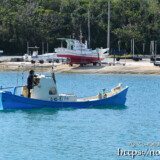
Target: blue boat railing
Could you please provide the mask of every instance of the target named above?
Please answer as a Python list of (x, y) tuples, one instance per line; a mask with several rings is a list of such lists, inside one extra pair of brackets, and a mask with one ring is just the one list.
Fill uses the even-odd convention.
[(15, 87), (13, 91), (13, 95), (16, 95), (17, 87)]
[(18, 88), (24, 87), (25, 86), (20, 86), (12, 87), (8, 87), (2, 88), (4, 87), (0, 86), (0, 90), (9, 89), (13, 89), (13, 95), (16, 95), (17, 89)]

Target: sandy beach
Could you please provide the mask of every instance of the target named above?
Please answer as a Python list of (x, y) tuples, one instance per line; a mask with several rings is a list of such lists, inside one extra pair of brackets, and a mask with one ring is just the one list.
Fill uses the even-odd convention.
[[(67, 64), (58, 63), (54, 63), (54, 70), (55, 72), (64, 73), (75, 73), (94, 74), (139, 74), (160, 74), (160, 68), (156, 66), (153, 65), (153, 63), (151, 63), (149, 59), (145, 59), (141, 61), (136, 62), (132, 60), (120, 60), (120, 61), (115, 63), (115, 66), (112, 58), (108, 58), (103, 62), (101, 66), (94, 66), (91, 64), (81, 67), (80, 66), (75, 64), (72, 67)], [(35, 69), (35, 71), (40, 71), (51, 72), (52, 70), (53, 64), (49, 63), (39, 64), (40, 63), (32, 64), (29, 62), (1, 62), (0, 65), (0, 71), (23, 71), (27, 71), (31, 69)]]

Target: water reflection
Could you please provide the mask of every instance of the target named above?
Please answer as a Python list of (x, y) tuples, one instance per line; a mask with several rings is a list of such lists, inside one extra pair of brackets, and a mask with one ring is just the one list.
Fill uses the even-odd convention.
[(58, 114), (59, 111), (68, 111), (66, 112), (78, 110), (91, 109), (95, 109), (99, 110), (97, 109), (103, 110), (101, 109), (105, 110), (109, 109), (114, 110), (124, 110), (128, 108), (128, 106), (124, 105), (118, 106), (104, 105), (102, 106), (97, 106), (86, 108), (49, 108), (33, 109), (14, 109), (2, 110), (1, 109), (0, 114), (3, 113), (10, 113), (8, 112), (12, 113), (17, 112), (15, 113), (19, 112), (24, 113), (31, 115), (37, 115), (35, 114), (44, 115), (49, 115)]
[(117, 110), (124, 110), (128, 108), (128, 106), (124, 105), (116, 106), (108, 105), (104, 105), (102, 106), (91, 107), (88, 109), (101, 109), (108, 110), (106, 109)]
[(8, 112), (12, 113), (16, 112), (16, 113), (20, 112), (18, 113), (34, 114), (41, 114), (45, 115), (58, 114), (56, 113), (60, 110), (59, 109), (47, 108), (43, 108), (41, 109), (13, 109), (1, 110), (0, 113), (10, 113)]

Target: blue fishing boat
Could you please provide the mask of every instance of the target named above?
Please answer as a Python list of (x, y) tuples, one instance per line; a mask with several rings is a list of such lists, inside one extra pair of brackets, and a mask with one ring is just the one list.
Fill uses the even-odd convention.
[(102, 93), (100, 93), (95, 96), (82, 98), (77, 98), (77, 96), (76, 95), (66, 94), (59, 94), (57, 88), (54, 74), (51, 75), (53, 76), (36, 75), (38, 76), (34, 77), (35, 85), (33, 89), (31, 91), (31, 98), (27, 98), (28, 92), (27, 86), (22, 86), (22, 91), (21, 95), (16, 95), (16, 86), (13, 93), (9, 91), (5, 91), (1, 90), (0, 93), (0, 108), (1, 110), (10, 109), (29, 109), (48, 108), (85, 108), (97, 106), (113, 106), (124, 105), (126, 101), (126, 96), (128, 89), (128, 87), (122, 88), (122, 84), (120, 84), (116, 87), (112, 89), (111, 90), (110, 92), (106, 93), (104, 88)]

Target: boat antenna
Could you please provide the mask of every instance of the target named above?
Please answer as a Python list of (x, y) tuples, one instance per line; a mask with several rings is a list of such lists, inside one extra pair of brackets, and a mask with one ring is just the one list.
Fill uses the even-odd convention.
[(82, 38), (83, 38), (82, 34), (81, 25), (80, 26), (80, 42), (82, 45)]
[(19, 69), (20, 66), (18, 66), (17, 78), (17, 85), (15, 86), (18, 86), (18, 81)]
[(55, 84), (56, 84), (55, 74), (56, 73), (52, 72), (52, 78)]
[(54, 59), (52, 62), (52, 72), (53, 74), (54, 66)]
[(54, 59), (52, 62), (52, 74), (51, 72), (52, 78), (55, 84), (56, 84), (56, 82), (54, 70)]
[(23, 85), (24, 75), (23, 64), (22, 65), (22, 87)]
[[(83, 38), (82, 34), (81, 25), (80, 26), (80, 41), (81, 51), (81, 55), (82, 53), (82, 38)], [(81, 59), (81, 61), (82, 61), (82, 60)]]

